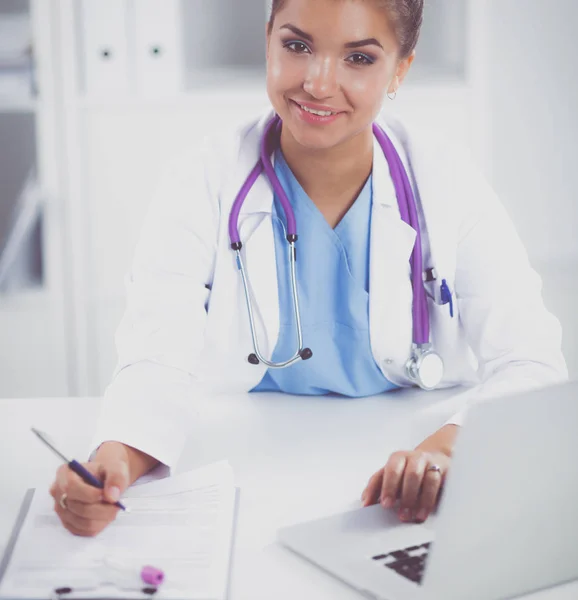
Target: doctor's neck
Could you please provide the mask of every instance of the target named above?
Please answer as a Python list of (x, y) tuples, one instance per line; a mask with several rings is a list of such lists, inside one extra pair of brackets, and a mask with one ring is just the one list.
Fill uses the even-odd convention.
[(370, 127), (351, 138), (335, 146), (327, 148), (311, 148), (300, 144), (291, 133), (288, 127), (283, 127), (280, 142), (281, 150), (288, 165), (308, 196), (321, 208), (324, 207), (342, 208), (344, 213), (357, 197), (371, 173), (373, 162), (373, 135)]

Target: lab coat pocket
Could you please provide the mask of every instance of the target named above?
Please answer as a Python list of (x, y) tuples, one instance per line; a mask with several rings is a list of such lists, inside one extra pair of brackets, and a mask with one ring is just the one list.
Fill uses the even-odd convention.
[(427, 303), (430, 328), (430, 340), (435, 348), (438, 352), (445, 347), (449, 349), (455, 345), (458, 328), (457, 304), (455, 301), (455, 296), (452, 285), (444, 278), (429, 282), (425, 282)]
[(424, 281), (424, 286), (428, 303), (428, 307), (434, 311), (438, 310), (442, 315), (445, 314), (448, 318), (452, 319), (456, 318), (456, 311), (457, 307), (455, 295), (453, 287), (453, 281), (444, 277), (437, 277), (432, 281), (428, 281), (428, 273), (426, 270), (426, 275)]
[(467, 352), (467, 346), (460, 331), (458, 309), (452, 281), (440, 278), (434, 282), (426, 282), (428, 312), (430, 328), (430, 341), (434, 350), (440, 355), (444, 363), (443, 387), (457, 385), (462, 382), (465, 365), (469, 360)]
[(452, 317), (455, 315), (456, 302), (453, 287), (453, 282), (447, 278), (439, 277), (434, 269), (426, 269), (424, 272), (424, 288), (429, 301), (435, 305), (447, 307), (449, 316)]

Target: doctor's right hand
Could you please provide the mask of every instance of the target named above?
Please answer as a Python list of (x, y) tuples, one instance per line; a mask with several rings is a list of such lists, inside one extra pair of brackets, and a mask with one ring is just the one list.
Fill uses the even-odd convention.
[(62, 465), (57, 472), (55, 480), (50, 489), (50, 493), (54, 500), (54, 509), (65, 528), (75, 535), (84, 536), (96, 536), (112, 522), (120, 509), (113, 504), (120, 499), (123, 492), (139, 477), (158, 464), (155, 459), (133, 448), (118, 442), (105, 442), (98, 449), (92, 462), (82, 463), (84, 467), (104, 483), (103, 489), (96, 488), (86, 483), (66, 465)]

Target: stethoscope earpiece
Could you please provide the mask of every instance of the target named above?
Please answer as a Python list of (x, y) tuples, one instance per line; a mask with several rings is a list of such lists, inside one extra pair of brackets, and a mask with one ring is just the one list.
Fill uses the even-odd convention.
[[(305, 348), (299, 352), (299, 356), (303, 361), (308, 360), (313, 356), (313, 351), (309, 348)], [(255, 353), (251, 353), (248, 357), (248, 362), (253, 365), (257, 365), (261, 363)]]

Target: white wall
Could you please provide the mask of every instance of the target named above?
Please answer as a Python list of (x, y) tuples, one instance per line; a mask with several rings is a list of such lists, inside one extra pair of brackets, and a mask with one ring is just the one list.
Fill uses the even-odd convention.
[(532, 257), (541, 260), (578, 259), (578, 212), (577, 208), (578, 164), (578, 46), (577, 38), (578, 2), (574, 0), (491, 0), (489, 11), (490, 59), (489, 63), (490, 81), (487, 89), (492, 141), (492, 182), (508, 209)]
[(488, 6), (489, 63), (490, 83), (486, 91), (491, 131), (491, 180), (513, 219), (535, 266), (543, 278), (543, 294), (546, 305), (561, 321), (563, 332), (563, 349), (572, 378), (578, 377), (578, 320), (575, 309), (578, 297), (578, 216), (576, 188), (578, 184), (578, 44), (577, 37), (578, 3), (574, 0), (492, 0)]

